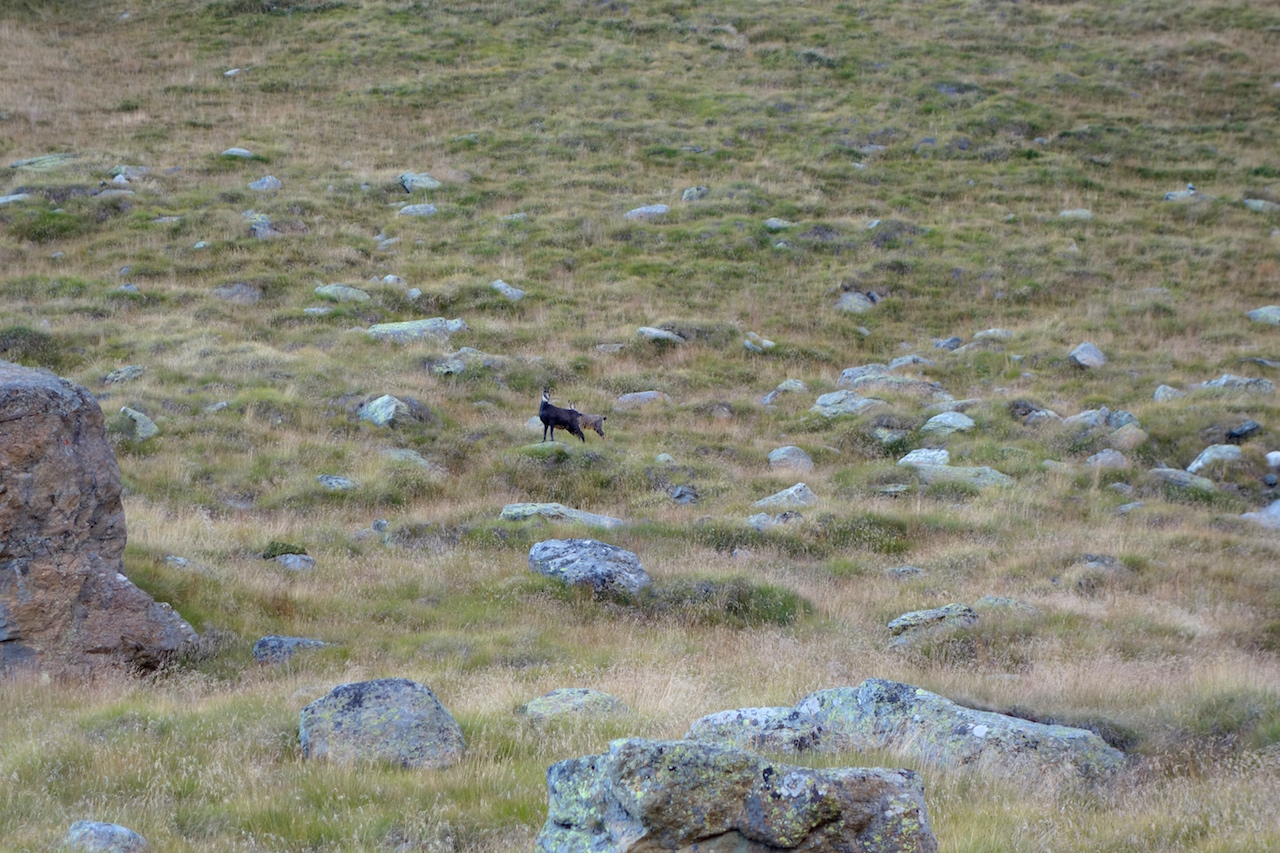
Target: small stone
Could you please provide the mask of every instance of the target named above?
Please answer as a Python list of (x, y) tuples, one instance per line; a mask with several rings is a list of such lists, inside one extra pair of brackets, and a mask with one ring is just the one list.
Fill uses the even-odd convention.
[(141, 836), (126, 827), (115, 824), (93, 821), (81, 820), (71, 824), (58, 849), (67, 853), (143, 853), (152, 849), (148, 842)]
[(303, 554), (281, 554), (273, 558), (273, 561), (288, 571), (309, 571), (314, 569), (316, 565), (316, 561), (313, 557)]
[(325, 316), (333, 313), (334, 309), (330, 306), (311, 306), (303, 309), (303, 314), (310, 316)]
[(1261, 429), (1261, 425), (1254, 420), (1250, 419), (1235, 427), (1228, 431), (1227, 436), (1228, 441), (1232, 443), (1240, 443)]
[(1228, 463), (1242, 461), (1243, 455), (1239, 446), (1227, 444), (1211, 445), (1201, 452), (1197, 457), (1186, 469), (1190, 474), (1197, 474), (1202, 470), (1216, 463)]
[(404, 419), (410, 416), (411, 410), (409, 405), (393, 395), (383, 395), (361, 406), (357, 412), (357, 419), (370, 422), (378, 426), (390, 426), (398, 419)]
[(193, 245), (193, 250), (201, 250), (207, 248), (209, 244), (205, 241), (199, 241)]
[(206, 413), (214, 413), (222, 411), (229, 407), (229, 403), (225, 401), (218, 401), (205, 407), (203, 411)]
[(1241, 517), (1265, 527), (1276, 530), (1280, 530), (1280, 500), (1272, 502), (1269, 506), (1262, 510), (1255, 512), (1244, 513)]
[(998, 328), (991, 328), (974, 334), (974, 340), (1008, 340), (1014, 338), (1014, 333), (1010, 330)]
[(1273, 469), (1280, 469), (1280, 451), (1272, 451), (1265, 454), (1265, 459), (1268, 465)]
[(701, 186), (687, 188), (683, 191), (681, 197), (682, 202), (692, 202), (701, 200), (707, 197), (710, 191), (708, 187)]
[(514, 287), (499, 279), (491, 282), (490, 287), (504, 297), (513, 302), (519, 301), (525, 297), (526, 293), (524, 290)]
[(604, 515), (567, 507), (559, 503), (520, 503), (506, 505), (501, 512), (500, 518), (509, 521), (517, 521), (538, 518), (550, 521), (580, 524), (584, 526), (608, 530), (623, 527), (627, 524), (624, 520)]
[(768, 454), (768, 462), (771, 470), (780, 471), (794, 471), (802, 473), (806, 473), (813, 470), (814, 464), (810, 456), (800, 448), (795, 446), (783, 446), (775, 449)]
[(969, 627), (979, 622), (979, 615), (965, 604), (949, 604), (944, 606), (927, 610), (908, 612), (890, 621), (887, 626), (890, 633), (896, 638), (890, 645), (894, 647), (906, 645), (935, 632), (954, 628)]
[(1089, 368), (1100, 368), (1108, 362), (1105, 356), (1092, 342), (1084, 342), (1074, 349), (1069, 356), (1070, 360), (1080, 367)]
[(140, 294), (139, 289), (132, 282), (127, 282), (115, 288), (115, 292), (135, 295)]
[[(664, 465), (670, 465), (675, 463), (675, 459), (668, 453), (659, 453), (654, 458), (655, 464)], [(1279, 463), (1276, 467), (1280, 467)]]
[(878, 406), (884, 405), (883, 401), (869, 398), (865, 398), (850, 390), (840, 390), (819, 396), (810, 411), (821, 416), (830, 418), (851, 415), (858, 415)]
[(932, 449), (920, 448), (909, 452), (898, 461), (897, 465), (912, 467), (919, 465), (933, 465), (944, 466), (950, 464), (950, 453), (945, 449)]
[(249, 150), (238, 147), (232, 147), (221, 152), (221, 156), (225, 157), (246, 159), (251, 158), (254, 156)]
[(358, 288), (342, 284), (335, 283), (316, 287), (313, 292), (319, 297), (342, 303), (349, 302), (365, 302), (371, 299), (370, 294)]
[(700, 499), (698, 492), (694, 487), (687, 485), (679, 485), (669, 491), (670, 496), (676, 504), (683, 505), (694, 505), (698, 503)]
[(654, 390), (652, 391), (636, 392), (620, 395), (615, 402), (615, 407), (622, 410), (630, 410), (657, 403), (669, 404), (672, 399), (664, 392)]
[(776, 232), (788, 229), (793, 227), (794, 223), (777, 217), (765, 220), (763, 224), (766, 229), (771, 232)]
[(934, 344), (935, 349), (942, 349), (948, 351), (953, 351), (962, 345), (963, 341), (960, 337), (954, 336), (948, 338), (936, 340)]
[(251, 653), (255, 661), (261, 664), (271, 664), (288, 662), (299, 650), (327, 647), (333, 644), (318, 640), (298, 637), (289, 637), (272, 635), (263, 637), (256, 641), (252, 649)]
[(629, 708), (614, 696), (600, 691), (584, 688), (561, 688), (549, 692), (519, 707), (515, 714), (533, 723), (542, 723), (558, 718), (573, 718), (602, 717), (624, 715), (631, 713)]
[(668, 330), (651, 327), (641, 327), (636, 331), (640, 336), (650, 340), (681, 344), (686, 342), (686, 339), (679, 335)]
[(1185, 392), (1164, 384), (1159, 386), (1154, 393), (1153, 398), (1156, 402), (1166, 402), (1187, 396)]
[(274, 176), (268, 175), (247, 185), (249, 189), (257, 191), (275, 191), (282, 188), (282, 182)]
[(1149, 474), (1162, 483), (1174, 488), (1193, 491), (1208, 492), (1216, 492), (1216, 487), (1212, 481), (1180, 469), (1158, 468), (1149, 470)]
[(1088, 458), (1085, 464), (1092, 468), (1111, 469), (1122, 469), (1128, 467), (1129, 461), (1123, 454), (1116, 450), (1112, 449), (1106, 449)]
[(755, 507), (766, 508), (797, 508), (810, 506), (816, 503), (818, 498), (806, 484), (798, 483), (791, 487), (755, 502)]
[(867, 312), (876, 304), (871, 298), (862, 293), (855, 291), (850, 291), (842, 294), (837, 301), (835, 308), (841, 312), (859, 314)]
[(958, 432), (968, 431), (976, 426), (976, 422), (968, 416), (958, 412), (943, 412), (931, 418), (921, 427), (920, 432), (926, 434), (931, 434), (943, 436)]
[(442, 183), (426, 173), (415, 173), (407, 171), (399, 175), (399, 183), (407, 194), (419, 190), (433, 190), (441, 187)]
[(190, 565), (190, 561), (180, 556), (174, 555), (167, 555), (165, 558), (165, 563), (176, 568), (181, 569), (186, 568)]
[(920, 464), (912, 465), (926, 485), (938, 483), (958, 483), (971, 485), (979, 488), (1011, 486), (1014, 481), (1011, 477), (986, 466), (972, 467)]
[(378, 324), (369, 327), (367, 334), (375, 339), (392, 341), (402, 343), (422, 340), (432, 338), (447, 340), (449, 335), (469, 329), (467, 324), (459, 318), (452, 320), (441, 318), (430, 318), (432, 319)]
[(145, 441), (159, 434), (159, 428), (148, 416), (137, 410), (127, 407), (123, 407), (119, 412), (132, 422), (132, 440), (140, 442)]
[(137, 365), (130, 365), (112, 371), (104, 377), (103, 382), (108, 385), (122, 383), (136, 379), (142, 375), (144, 371), (144, 367)]
[(888, 370), (893, 371), (906, 367), (917, 366), (930, 366), (935, 365), (933, 361), (916, 354), (911, 354), (896, 358), (890, 361), (888, 366)]
[(666, 204), (653, 204), (640, 207), (630, 210), (624, 214), (624, 218), (630, 220), (635, 220), (648, 221), (664, 215), (668, 213), (670, 209)]
[(780, 395), (788, 393), (794, 393), (807, 391), (808, 389), (804, 382), (796, 379), (788, 379), (781, 383), (772, 391), (761, 399), (761, 403), (766, 406), (773, 404)]
[(438, 211), (434, 204), (426, 203), (428, 204), (413, 204), (402, 207), (397, 214), (399, 216), (424, 217), (435, 215)]
[(1108, 413), (1106, 420), (1106, 425), (1113, 430), (1121, 428), (1130, 424), (1140, 426), (1138, 418), (1130, 412), (1123, 410), (1119, 410)]
[(1130, 423), (1114, 431), (1108, 436), (1107, 441), (1111, 447), (1121, 451), (1133, 451), (1145, 444), (1149, 439), (1148, 434), (1134, 423)]
[(354, 490), (359, 486), (356, 482), (348, 478), (336, 475), (323, 474), (318, 476), (314, 479), (321, 487), (328, 491), (335, 492), (342, 492)]
[(529, 218), (526, 212), (518, 212), (500, 217), (501, 221), (508, 222), (524, 222)]
[(1066, 418), (1062, 422), (1064, 426), (1079, 429), (1095, 429), (1106, 424), (1111, 413), (1104, 405), (1101, 409), (1086, 410)]
[(398, 286), (403, 287), (406, 283), (404, 279), (396, 275), (386, 275), (381, 279), (381, 283), (391, 286)]
[(1143, 501), (1134, 501), (1136, 502), (1126, 503), (1116, 508), (1116, 514), (1122, 516), (1127, 515), (1135, 510), (1144, 506)]
[(1066, 209), (1059, 212), (1059, 217), (1063, 219), (1074, 220), (1091, 220), (1094, 218), (1092, 212), (1087, 209)]
[(904, 580), (910, 578), (923, 576), (925, 572), (922, 568), (911, 565), (904, 565), (886, 569), (884, 573), (888, 577), (899, 580)]

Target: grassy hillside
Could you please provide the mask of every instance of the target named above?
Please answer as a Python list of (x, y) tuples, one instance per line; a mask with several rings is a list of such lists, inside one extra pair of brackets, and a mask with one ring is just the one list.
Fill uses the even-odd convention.
[[(922, 766), (934, 826), (944, 851), (1268, 850), (1280, 844), (1280, 535), (1239, 518), (1277, 498), (1263, 454), (1280, 448), (1278, 395), (1189, 389), (1226, 373), (1280, 380), (1280, 329), (1244, 315), (1280, 299), (1280, 209), (1249, 210), (1243, 197), (1280, 203), (1280, 5), (1256, 2), (757, 2), (150, 0), (0, 3), (0, 163), (68, 153), (73, 159), (0, 169), (0, 193), (29, 196), (0, 206), (0, 358), (52, 369), (85, 385), (101, 400), (126, 485), (129, 577), (179, 610), (205, 638), (200, 653), (164, 672), (79, 684), (7, 683), (0, 692), (0, 847), (47, 851), (81, 817), (125, 823), (163, 851), (527, 850), (545, 817), (545, 766), (627, 735), (680, 737), (695, 717), (729, 707), (791, 704), (811, 690), (891, 677), (976, 705), (1095, 728), (1133, 756), (1133, 770), (1113, 787), (1026, 786)], [(297, 744), (298, 710), (339, 682), (403, 675), (429, 685), (460, 721), (471, 748), (460, 766), (437, 773), (304, 763)], [(929, 400), (890, 390), (868, 415), (828, 419), (808, 411), (848, 368), (916, 354), (934, 362), (903, 369), (974, 403), (972, 431), (934, 440), (920, 433)], [(636, 551), (659, 591), (640, 603), (592, 599), (528, 572), (531, 544), (587, 535)], [(979, 624), (894, 652), (886, 623), (901, 612), (1007, 596), (1034, 606), (1035, 615), (985, 613)], [(1066, 416), (1102, 406), (1133, 413), (1146, 434), (1117, 471), (1087, 467), (1110, 433), (1023, 421), (1024, 400)], [(513, 709), (554, 687), (607, 690), (636, 712), (626, 719), (531, 728)], [(545, 384), (557, 402), (608, 415), (606, 435), (542, 450), (528, 425)], [(1167, 488), (1148, 469), (1182, 468), (1249, 418), (1259, 423), (1237, 463), (1211, 465), (1212, 493)], [(1004, 489), (925, 482), (896, 459), (927, 446), (946, 446), (954, 466), (989, 466), (1014, 478)], [(497, 518), (506, 503), (549, 500), (630, 521), (616, 532)], [(755, 501), (802, 480), (820, 497), (798, 520), (759, 533), (745, 524)], [(390, 343), (364, 333), (373, 324), (435, 317), (466, 321), (448, 342)], [(277, 666), (254, 665), (248, 650), (264, 634), (311, 636), (336, 644)], [(419, 400), (429, 414), (393, 428), (358, 420), (357, 406), (384, 393)], [(273, 542), (295, 543), (318, 561), (314, 572), (292, 573), (259, 556)], [(770, 471), (769, 450), (798, 444), (817, 465), (803, 476)], [(442, 375), (432, 369), (464, 345), (501, 358)], [(1067, 359), (1081, 341), (1095, 342), (1109, 362), (1086, 371)], [(121, 406), (147, 413), (162, 433), (138, 442)], [(314, 291), (334, 282), (364, 289), (367, 301), (331, 302)], [(442, 185), (407, 194), (397, 181), (402, 171), (429, 172)], [(671, 402), (625, 410), (619, 394), (662, 390)], [(675, 345), (639, 337), (639, 326), (663, 326), (687, 339)], [(852, 291), (879, 299), (865, 314), (835, 308)], [(828, 764), (909, 763), (894, 755), (843, 755)], [(246, 212), (267, 216), (278, 236), (256, 239)], [(126, 186), (108, 183), (118, 165), (148, 167)], [(397, 216), (404, 203), (434, 203), (435, 216)], [(651, 203), (671, 207), (652, 221), (623, 215)], [(762, 355), (743, 347), (749, 331), (777, 343)], [(528, 294), (514, 303), (489, 287), (498, 278)], [(326, 491), (317, 475), (351, 478), (354, 490)], [(789, 377), (809, 390), (759, 400)], [(108, 373), (133, 364), (141, 377), (106, 384)], [(678, 484), (696, 489), (696, 505), (671, 499)], [(246, 186), (270, 174), (283, 186), (263, 193)], [(723, 581), (719, 595), (696, 595), (702, 580)], [(1161, 383), (1191, 393), (1157, 403)], [(416, 450), (425, 464), (383, 453)], [(991, 327), (1012, 337), (973, 341)]]

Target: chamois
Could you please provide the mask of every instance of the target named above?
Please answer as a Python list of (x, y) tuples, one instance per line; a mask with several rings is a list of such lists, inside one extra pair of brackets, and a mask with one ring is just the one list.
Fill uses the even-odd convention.
[[(579, 412), (579, 424), (582, 428), (594, 430), (600, 437), (604, 437), (603, 422), (607, 420), (607, 416)], [(569, 401), (569, 409), (576, 411), (576, 403)]]
[(559, 428), (579, 437), (584, 444), (585, 438), (579, 424), (580, 414), (574, 410), (557, 407), (551, 404), (549, 399), (550, 391), (549, 387), (544, 386), (539, 413), (539, 418), (543, 425), (543, 439), (545, 443), (549, 432), (554, 442), (554, 429)]

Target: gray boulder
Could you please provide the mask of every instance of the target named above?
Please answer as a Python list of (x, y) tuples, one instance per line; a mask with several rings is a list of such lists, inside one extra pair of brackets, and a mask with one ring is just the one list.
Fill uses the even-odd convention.
[(461, 347), (456, 352), (445, 355), (444, 360), (431, 363), (430, 372), (438, 376), (444, 376), (460, 374), (473, 367), (479, 367), (493, 369), (500, 369), (507, 365), (508, 359), (503, 356), (489, 354), (471, 347)]
[(367, 334), (374, 339), (404, 343), (432, 339), (447, 340), (449, 335), (469, 329), (467, 325), (462, 319), (447, 320), (441, 317), (422, 320), (375, 324), (367, 329)]
[(1173, 488), (1204, 492), (1213, 492), (1217, 489), (1212, 481), (1180, 469), (1156, 468), (1149, 471), (1150, 475), (1163, 484)]
[(640, 207), (630, 210), (624, 214), (624, 218), (630, 220), (638, 220), (645, 221), (655, 219), (668, 213), (670, 209), (668, 205), (662, 204), (653, 204)]
[(1185, 392), (1167, 385), (1161, 384), (1156, 390), (1153, 395), (1153, 400), (1157, 402), (1166, 402), (1187, 396)]
[(1197, 474), (1202, 470), (1216, 463), (1227, 463), (1242, 461), (1243, 455), (1240, 447), (1236, 445), (1224, 445), (1220, 444), (1210, 446), (1201, 452), (1197, 457), (1186, 469), (1190, 474)]
[(897, 464), (910, 467), (921, 466), (948, 466), (950, 461), (950, 453), (945, 449), (932, 449), (920, 448), (909, 452), (899, 460)]
[(490, 287), (500, 295), (513, 302), (517, 302), (523, 299), (527, 293), (524, 290), (514, 287), (499, 279), (491, 282)]
[(317, 475), (315, 480), (321, 487), (328, 491), (335, 492), (340, 492), (351, 491), (357, 488), (359, 484), (355, 481), (344, 476), (328, 474)]
[(460, 726), (427, 686), (403, 678), (392, 678), (338, 685), (327, 695), (307, 705), (301, 710), (299, 737), (303, 756), (308, 759), (326, 759), (342, 764), (370, 761), (387, 762), (406, 768), (444, 769), (460, 761), (466, 745)]
[(890, 647), (899, 647), (907, 645), (941, 631), (972, 626), (980, 620), (978, 614), (966, 605), (953, 603), (937, 608), (905, 613), (890, 621), (887, 626), (891, 634), (895, 639), (890, 643)]
[(268, 239), (282, 236), (283, 232), (276, 228), (268, 216), (249, 209), (241, 214), (249, 226), (250, 234), (257, 239)]
[(745, 750), (697, 741), (653, 741), (636, 738), (612, 742), (605, 753), (561, 761), (547, 769), (549, 800), (547, 820), (534, 845), (538, 853), (623, 853), (627, 851), (656, 850), (760, 853), (792, 849), (815, 853), (904, 853), (936, 853), (938, 843), (931, 830), (920, 777), (912, 771), (871, 768), (814, 769), (778, 764)]
[(1272, 502), (1269, 506), (1256, 512), (1244, 513), (1241, 518), (1248, 520), (1267, 528), (1280, 530), (1280, 499)]
[(1269, 305), (1248, 312), (1246, 316), (1250, 320), (1270, 325), (1280, 325), (1280, 305)]
[(1129, 466), (1129, 461), (1123, 454), (1116, 450), (1112, 449), (1106, 449), (1087, 458), (1085, 464), (1093, 468), (1110, 469), (1122, 469)]
[(840, 296), (835, 305), (836, 310), (847, 313), (861, 314), (871, 310), (877, 302), (865, 294), (855, 291), (847, 291)]
[(1271, 380), (1260, 378), (1253, 378), (1243, 377), (1227, 373), (1217, 379), (1208, 381), (1192, 386), (1194, 388), (1216, 390), (1243, 391), (1254, 393), (1275, 394), (1275, 385)]
[(945, 483), (958, 483), (972, 485), (980, 488), (1009, 486), (1014, 482), (1011, 477), (986, 466), (974, 467), (922, 464), (915, 464), (913, 466), (925, 484)]
[(255, 661), (261, 664), (270, 664), (288, 662), (299, 650), (327, 647), (332, 644), (319, 640), (297, 637), (290, 637), (270, 635), (261, 638), (255, 642), (251, 652)]
[(787, 379), (766, 395), (761, 400), (761, 404), (768, 406), (773, 404), (782, 394), (803, 392), (808, 390), (804, 382), (796, 379)]
[(861, 394), (876, 393), (895, 393), (934, 399), (952, 400), (939, 383), (924, 379), (900, 376), (890, 373), (887, 365), (873, 364), (859, 367), (849, 368), (843, 371), (837, 383), (838, 387)]
[(973, 335), (974, 340), (1009, 340), (1014, 337), (1014, 333), (1010, 330), (999, 328), (992, 328), (978, 332)]
[(371, 299), (370, 294), (361, 289), (352, 286), (336, 283), (315, 287), (314, 294), (323, 298), (342, 303), (349, 302), (365, 302)]
[(221, 152), (221, 156), (233, 158), (248, 159), (254, 156), (252, 152), (246, 149), (239, 147), (232, 147)]
[(84, 820), (71, 824), (58, 849), (67, 853), (142, 853), (152, 849), (144, 838), (132, 830), (118, 824)]
[(772, 217), (765, 220), (763, 224), (766, 229), (771, 232), (776, 232), (788, 229), (793, 227), (794, 223), (787, 220), (775, 217)]
[(708, 196), (710, 191), (708, 187), (701, 186), (690, 187), (683, 190), (681, 197), (682, 202), (690, 202), (702, 200)]
[(282, 184), (280, 180), (273, 176), (269, 175), (248, 184), (248, 188), (260, 192), (276, 191), (282, 189)]
[(280, 554), (273, 558), (274, 562), (287, 570), (296, 572), (313, 570), (316, 565), (316, 560), (307, 554), (294, 554)]
[(782, 471), (794, 471), (805, 473), (813, 470), (814, 464), (810, 456), (800, 448), (795, 446), (783, 446), (775, 449), (768, 454), (768, 462), (771, 470)]
[(1084, 342), (1075, 348), (1069, 355), (1069, 359), (1075, 364), (1084, 368), (1100, 368), (1108, 362), (1105, 356), (1092, 342)]
[(532, 722), (540, 723), (559, 718), (574, 718), (601, 717), (630, 714), (630, 710), (625, 704), (610, 694), (587, 688), (561, 688), (549, 692), (517, 708), (516, 714)]
[(30, 198), (29, 193), (15, 193), (6, 195), (0, 196), (0, 206), (18, 202), (24, 201)]
[(233, 282), (213, 288), (209, 293), (215, 298), (232, 304), (245, 305), (251, 305), (257, 303), (262, 298), (262, 291), (260, 287), (243, 282)]
[(657, 403), (670, 403), (671, 399), (666, 393), (653, 390), (652, 391), (636, 392), (620, 395), (615, 402), (615, 408), (622, 410), (631, 410)]
[(404, 206), (398, 211), (397, 216), (418, 217), (428, 217), (434, 215), (438, 212), (435, 204), (427, 203), (421, 204), (413, 204)]
[(1105, 425), (1111, 413), (1107, 407), (1103, 406), (1099, 409), (1086, 410), (1063, 419), (1062, 424), (1067, 427), (1079, 429), (1093, 429)]
[(803, 483), (797, 483), (791, 487), (755, 502), (755, 506), (764, 509), (794, 509), (810, 506), (816, 503), (819, 498)]
[(823, 417), (831, 418), (845, 416), (862, 414), (873, 408), (884, 405), (883, 401), (871, 398), (865, 398), (852, 390), (840, 390), (819, 396), (810, 411)]
[(968, 416), (958, 412), (943, 412), (929, 419), (921, 428), (920, 433), (943, 436), (958, 432), (968, 431), (976, 426), (976, 422)]
[(970, 709), (923, 689), (882, 679), (868, 679), (856, 688), (839, 688), (811, 693), (796, 706), (825, 729), (824, 743), (836, 748), (863, 751), (893, 749), (923, 762), (954, 768), (988, 769), (1033, 778), (1042, 775), (1078, 774), (1087, 777), (1105, 776), (1123, 767), (1124, 755), (1106, 744), (1097, 734), (1081, 729), (1036, 723), (1000, 714)]
[(144, 372), (144, 367), (137, 365), (130, 365), (112, 371), (105, 376), (103, 380), (104, 385), (116, 384), (131, 381), (140, 377)]
[(686, 339), (672, 331), (648, 326), (638, 328), (637, 334), (650, 340), (679, 344), (685, 343)]
[(684, 737), (688, 740), (712, 742), (754, 752), (785, 753), (798, 753), (818, 751), (822, 748), (823, 729), (809, 716), (792, 707), (763, 707), (728, 710), (707, 715), (693, 722)]
[(529, 554), (529, 565), (531, 570), (571, 585), (584, 585), (592, 587), (596, 592), (619, 590), (635, 594), (651, 583), (636, 554), (613, 545), (589, 539), (569, 539), (565, 540), (548, 540), (535, 544)]
[(158, 426), (145, 414), (129, 407), (122, 407), (120, 413), (131, 422), (131, 438), (135, 441), (142, 442), (154, 437), (160, 433)]
[(1074, 220), (1082, 220), (1086, 221), (1094, 219), (1091, 211), (1087, 209), (1066, 209), (1059, 212), (1059, 217), (1063, 219)]
[(365, 403), (357, 409), (356, 413), (359, 420), (367, 421), (378, 426), (392, 426), (414, 420), (424, 420), (425, 409), (415, 400), (405, 401), (391, 395), (383, 395), (375, 399)]
[(399, 176), (399, 183), (406, 193), (411, 193), (418, 190), (433, 190), (441, 187), (442, 183), (426, 173), (414, 173), (410, 171), (406, 171)]
[[(517, 521), (526, 520), (534, 517), (559, 522), (574, 523), (607, 530), (625, 526), (626, 522), (620, 519), (567, 507), (559, 503), (519, 503), (505, 506), (499, 515), (502, 520)], [(538, 429), (542, 429), (539, 421)]]
[(1268, 213), (1280, 211), (1280, 204), (1266, 199), (1246, 198), (1242, 200), (1244, 206), (1251, 211), (1261, 213)]

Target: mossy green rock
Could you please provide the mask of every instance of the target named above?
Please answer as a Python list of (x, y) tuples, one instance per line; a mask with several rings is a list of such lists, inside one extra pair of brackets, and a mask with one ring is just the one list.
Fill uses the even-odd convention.
[(562, 761), (548, 768), (549, 807), (547, 820), (535, 844), (540, 853), (617, 853), (646, 850), (767, 852), (782, 849), (801, 849), (810, 853), (857, 851), (873, 853), (936, 853), (937, 843), (930, 826), (920, 777), (912, 771), (874, 768), (838, 768), (818, 770), (776, 763), (745, 750), (688, 740), (662, 741), (627, 739), (612, 742), (607, 753)]
[(558, 718), (600, 717), (630, 713), (630, 709), (616, 697), (603, 692), (587, 688), (564, 688), (551, 691), (521, 706), (516, 714), (532, 722), (544, 722)]
[(338, 685), (329, 694), (302, 708), (300, 720), (300, 743), (304, 758), (327, 759), (344, 764), (362, 761), (387, 762), (407, 768), (444, 769), (460, 760), (466, 745), (460, 726), (427, 686), (402, 678), (392, 678)]
[(835, 749), (873, 750), (894, 749), (921, 761), (952, 768), (970, 768), (1031, 775), (1073, 773), (1089, 778), (1110, 774), (1124, 766), (1124, 756), (1091, 731), (1064, 726), (1046, 725), (995, 713), (970, 709), (921, 688), (881, 679), (868, 679), (857, 687), (836, 688), (808, 694), (796, 707), (825, 730), (824, 744)]

